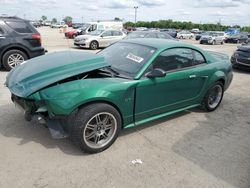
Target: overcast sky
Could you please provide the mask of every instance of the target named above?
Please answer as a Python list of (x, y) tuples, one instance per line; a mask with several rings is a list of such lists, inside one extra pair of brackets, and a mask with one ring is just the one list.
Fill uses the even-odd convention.
[(250, 0), (93, 0), (48, 0), (0, 0), (0, 14), (15, 15), (33, 20), (40, 19), (42, 15), (46, 15), (48, 19), (57, 18), (59, 21), (64, 16), (68, 15), (73, 17), (73, 21), (78, 22), (84, 21), (85, 22), (96, 20), (112, 19), (116, 17), (122, 18), (126, 21), (134, 21), (134, 6), (138, 6), (137, 20), (150, 21), (164, 19), (170, 19), (182, 21), (191, 21), (197, 23), (215, 23), (221, 21), (222, 24), (232, 25), (236, 24), (243, 25), (250, 25)]

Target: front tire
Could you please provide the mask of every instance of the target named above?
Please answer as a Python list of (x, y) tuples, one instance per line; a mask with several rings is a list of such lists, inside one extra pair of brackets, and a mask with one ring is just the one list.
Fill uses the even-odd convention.
[(208, 90), (203, 100), (202, 105), (205, 110), (209, 112), (212, 111), (214, 111), (220, 104), (222, 100), (224, 93), (224, 88), (222, 82), (215, 82), (212, 87)]
[(92, 50), (96, 50), (99, 46), (98, 42), (96, 41), (92, 41), (90, 44), (90, 49)]
[(71, 126), (71, 138), (74, 143), (83, 151), (89, 153), (97, 153), (103, 151), (108, 148), (114, 143), (118, 136), (121, 129), (122, 122), (121, 117), (119, 113), (115, 108), (110, 105), (103, 103), (94, 103), (96, 104), (91, 104), (84, 107), (79, 110), (75, 118), (73, 126)]
[(3, 56), (3, 65), (6, 70), (9, 71), (20, 64), (24, 61), (28, 59), (27, 55), (23, 52), (19, 50), (9, 50), (11, 51), (7, 51)]

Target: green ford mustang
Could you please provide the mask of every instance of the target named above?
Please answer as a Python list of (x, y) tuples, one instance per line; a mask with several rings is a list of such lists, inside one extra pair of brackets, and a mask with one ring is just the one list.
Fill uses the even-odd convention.
[(73, 142), (86, 152), (93, 153), (102, 151), (109, 147), (116, 139), (121, 129), (137, 126), (156, 119), (195, 107), (201, 106), (208, 111), (213, 111), (218, 107), (222, 99), (224, 91), (228, 88), (232, 80), (232, 69), (228, 56), (218, 53), (205, 51), (194, 46), (177, 41), (156, 39), (131, 39), (116, 43), (96, 54), (84, 52), (61, 52), (53, 53), (32, 59), (13, 69), (7, 77), (6, 84), (12, 95), (12, 101), (22, 106), (25, 111), (25, 118), (30, 121), (34, 116), (40, 121), (45, 120), (53, 137), (60, 138), (69, 135)]

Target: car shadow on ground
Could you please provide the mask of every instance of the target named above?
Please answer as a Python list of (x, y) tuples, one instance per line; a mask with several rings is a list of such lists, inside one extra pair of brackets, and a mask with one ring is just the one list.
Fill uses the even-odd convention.
[[(49, 129), (35, 121), (27, 122), (23, 116), (23, 112), (12, 104), (0, 106), (2, 110), (0, 112), (0, 119), (1, 117), (0, 126), (0, 134), (6, 137), (16, 138), (20, 139), (17, 144), (21, 146), (28, 143), (33, 142), (40, 144), (46, 148), (51, 149), (57, 148), (66, 154), (73, 155), (90, 155), (85, 153), (84, 153), (78, 148), (71, 142), (70, 138), (58, 139), (53, 139), (50, 134)], [(181, 116), (190, 113), (186, 111), (171, 116), (142, 125), (134, 128), (126, 129), (122, 130), (118, 138), (122, 137), (143, 129), (146, 129), (152, 126), (156, 126), (156, 125)]]
[(227, 94), (226, 100), (224, 100), (219, 110), (209, 113), (205, 113), (205, 121), (199, 121), (197, 126), (189, 132), (184, 135), (181, 140), (174, 144), (172, 148), (174, 152), (202, 168), (202, 169), (216, 177), (236, 187), (245, 188), (250, 188), (250, 117), (249, 119), (250, 111), (250, 97), (246, 98)]
[(28, 143), (33, 142), (38, 143), (47, 148), (50, 149), (58, 148), (63, 152), (67, 154), (74, 155), (89, 155), (82, 152), (78, 148), (73, 145), (69, 138), (61, 139), (53, 139), (50, 134), (49, 129), (35, 121), (28, 122), (24, 120), (23, 113), (20, 109), (17, 109), (13, 104), (10, 104), (1, 106), (0, 117), (1, 118), (0, 125), (0, 134), (4, 136), (5, 137), (12, 137), (20, 139), (19, 141), (18, 139), (18, 145), (22, 146)]
[(250, 67), (246, 69), (240, 68), (233, 68), (233, 72), (239, 73), (242, 74), (250, 74)]

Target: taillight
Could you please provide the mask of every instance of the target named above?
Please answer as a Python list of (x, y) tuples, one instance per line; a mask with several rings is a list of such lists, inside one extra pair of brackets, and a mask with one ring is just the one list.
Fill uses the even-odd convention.
[(32, 34), (32, 38), (39, 41), (41, 44), (41, 35), (39, 34)]

